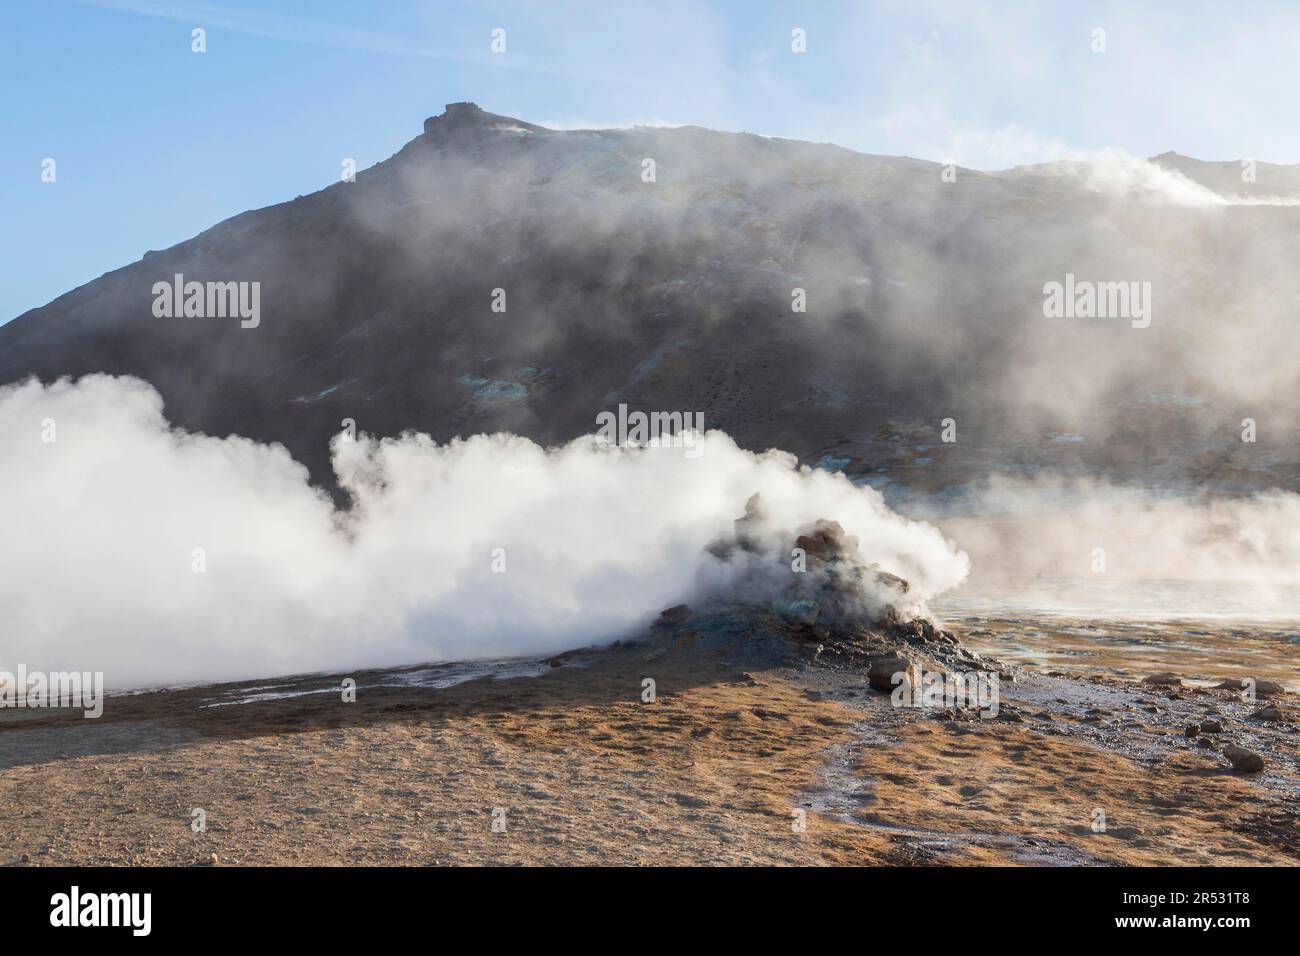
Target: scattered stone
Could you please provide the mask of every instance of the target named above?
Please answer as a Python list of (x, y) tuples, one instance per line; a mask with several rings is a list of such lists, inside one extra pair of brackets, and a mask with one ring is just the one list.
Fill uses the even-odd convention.
[(1195, 724), (1190, 724), (1185, 727), (1185, 736), (1189, 738), (1193, 738), (1197, 736), (1200, 731), (1200, 727)]
[(704, 807), (709, 805), (707, 800), (701, 797), (692, 794), (682, 793), (675, 793), (672, 798), (680, 805), (686, 807), (697, 808)]
[(891, 691), (898, 685), (894, 680), (895, 675), (901, 673), (907, 674), (907, 680), (915, 687), (919, 682), (919, 673), (915, 664), (907, 658), (899, 656), (888, 656), (881, 658), (876, 658), (870, 663), (867, 676), (870, 686), (879, 690)]
[[(1284, 695), (1286, 692), (1284, 687), (1277, 682), (1269, 680), (1255, 680), (1254, 685), (1254, 691), (1257, 696), (1267, 697)], [(1251, 687), (1248, 679), (1234, 678), (1226, 678), (1213, 689), (1223, 689), (1239, 691), (1247, 690)]]
[(1182, 686), (1182, 679), (1177, 675), (1170, 673), (1157, 673), (1147, 677), (1141, 682), (1144, 684), (1158, 686)]
[(1215, 734), (1223, 732), (1223, 726), (1217, 721), (1203, 721), (1199, 726), (1200, 732), (1208, 734)]
[(1264, 770), (1264, 762), (1261, 756), (1244, 748), (1229, 744), (1223, 748), (1222, 753), (1231, 763), (1234, 769), (1240, 772), (1258, 772)]
[(1245, 681), (1237, 678), (1226, 678), (1218, 684), (1214, 686), (1214, 689), (1241, 690), (1245, 688)]
[(1284, 712), (1277, 705), (1270, 705), (1260, 709), (1251, 715), (1250, 719), (1271, 722), (1275, 722), (1282, 721), (1286, 719)]
[(20, 862), (24, 863), (28, 863), (32, 860), (28, 853), (23, 853), (20, 858)]
[[(905, 621), (896, 621), (887, 629), (890, 636), (916, 644), (948, 644), (961, 656), (968, 656), (965, 648), (960, 647), (960, 643), (952, 633), (936, 627), (932, 621), (924, 618), (915, 618)], [(973, 659), (979, 659), (972, 652), (968, 655)]]
[(1202, 749), (1211, 749), (1214, 745), (1212, 740), (1208, 737), (1200, 737), (1197, 741), (1197, 746)]

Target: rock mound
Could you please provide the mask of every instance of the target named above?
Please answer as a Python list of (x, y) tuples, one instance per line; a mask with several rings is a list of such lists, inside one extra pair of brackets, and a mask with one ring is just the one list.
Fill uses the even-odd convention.
[(858, 669), (877, 688), (887, 689), (895, 673), (1007, 670), (962, 646), (957, 637), (930, 618), (908, 581), (864, 559), (859, 540), (834, 519), (822, 518), (792, 531), (774, 528), (760, 496), (756, 493), (747, 501), (744, 514), (735, 520), (731, 534), (709, 545), (709, 552), (728, 573), (719, 586), (687, 604), (664, 609), (648, 634), (656, 661), (668, 654), (702, 653), (751, 666), (813, 661)]

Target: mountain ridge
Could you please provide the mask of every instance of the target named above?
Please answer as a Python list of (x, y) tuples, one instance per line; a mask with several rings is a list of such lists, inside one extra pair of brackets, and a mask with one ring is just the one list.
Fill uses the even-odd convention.
[[(958, 170), (950, 183), (941, 164), (697, 127), (554, 131), (465, 103), (451, 105), (391, 157), (314, 193), (231, 217), (187, 240), (111, 271), (0, 327), (0, 382), (102, 372), (139, 375), (160, 389), (171, 421), (186, 429), (282, 442), (329, 488), (328, 441), (346, 417), (373, 435), (419, 429), (437, 438), (508, 429), (551, 445), (592, 430), (597, 414), (621, 402), (647, 409), (696, 410), (749, 448), (782, 447), (810, 462), (839, 461), (862, 481), (945, 487), (1003, 467), (1085, 469), (1143, 481), (1193, 483), (1230, 472), (1233, 488), (1294, 487), (1294, 456), (1273, 445), (1246, 460), (1233, 442), (1237, 420), (1248, 414), (1270, 421), (1269, 435), (1291, 435), (1280, 411), (1259, 403), (1300, 388), (1300, 375), (1276, 359), (1291, 330), (1282, 304), (1296, 293), (1294, 280), (1272, 278), (1298, 247), (1286, 207), (1155, 207), (1051, 178)], [(1164, 316), (1141, 338), (1119, 325), (1052, 325), (1042, 321), (1042, 285), (1068, 273), (1107, 279), (1147, 278), (1159, 290)], [(151, 288), (179, 273), (192, 280), (260, 282), (264, 317), (258, 330), (220, 319), (159, 319), (150, 314)], [(1222, 378), (1224, 314), (1255, 327), (1259, 340), (1232, 346), (1268, 374)], [(945, 449), (936, 437), (943, 419), (958, 419), (967, 444)], [(795, 288), (806, 291), (807, 312), (791, 311)], [(492, 312), (495, 289), (505, 290), (507, 312)], [(1149, 402), (1151, 395), (1192, 396), (1194, 402)], [(1081, 448), (1048, 436), (1084, 434)]]

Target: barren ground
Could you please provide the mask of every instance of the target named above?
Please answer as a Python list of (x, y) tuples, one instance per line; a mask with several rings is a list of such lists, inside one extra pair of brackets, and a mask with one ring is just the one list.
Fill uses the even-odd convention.
[[(1150, 687), (1107, 672), (1124, 669), (1101, 636), (1091, 642), (1093, 657), (1067, 672), (1020, 640), (1026, 624), (984, 620), (968, 625), (984, 636), (974, 645), (1028, 665), (1002, 686), (1002, 719), (984, 720), (969, 712), (896, 709), (857, 674), (815, 665), (752, 670), (628, 645), (529, 677), (474, 680), (448, 688), (382, 686), (384, 674), (360, 675), (354, 704), (331, 692), (212, 707), (268, 682), (111, 697), (100, 720), (53, 711), (0, 710), (0, 862), (7, 864), (813, 864), (1300, 864), (1297, 723), (1252, 719), (1261, 706), (1225, 689)], [(1229, 741), (1264, 755), (1264, 774), (1238, 774), (1219, 752)], [(1204, 750), (1184, 735), (1185, 724), (1210, 718), (1224, 725)], [(1187, 677), (1220, 678), (1241, 669), (1226, 665), (1208, 673), (1199, 651), (1180, 656), (1198, 667)], [(296, 690), (338, 686), (334, 677), (280, 681)], [(640, 700), (646, 675), (658, 682), (655, 703)], [(195, 807), (206, 811), (206, 833), (190, 827)], [(1165, 653), (1162, 669), (1179, 670), (1179, 656)]]

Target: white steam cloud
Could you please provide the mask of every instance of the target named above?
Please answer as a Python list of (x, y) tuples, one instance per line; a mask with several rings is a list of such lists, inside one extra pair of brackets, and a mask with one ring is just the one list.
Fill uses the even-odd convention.
[(1242, 497), (1166, 493), (1089, 478), (1046, 475), (1031, 479), (996, 476), (969, 491), (956, 515), (920, 512), (940, 527), (970, 557), (974, 571), (957, 596), (941, 605), (951, 609), (972, 602), (1108, 617), (1230, 617), (1237, 619), (1300, 620), (1300, 494), (1273, 489)]
[(680, 449), (623, 449), (584, 438), (550, 451), (511, 434), (482, 435), (440, 446), (424, 435), (334, 443), (334, 468), (356, 505), (345, 513), (309, 484), (307, 472), (282, 446), (186, 433), (169, 427), (158, 392), (141, 380), (98, 375), (46, 385), (33, 381), (0, 389), (0, 512), (5, 530), (0, 562), (0, 666), (105, 672), (109, 687), (220, 680), (467, 658), (551, 652), (615, 638), (646, 624), (660, 609), (721, 585), (727, 573), (705, 549), (732, 530), (749, 497), (758, 491), (774, 526), (795, 530), (822, 517), (836, 520), (859, 539), (863, 558), (909, 580), (922, 601), (958, 585), (970, 564), (935, 528), (894, 515), (874, 490), (856, 488), (841, 476), (797, 467), (791, 455), (741, 451), (724, 433), (708, 433), (700, 457), (686, 457)]
[(1087, 157), (1059, 160), (1026, 167), (1017, 167), (1010, 172), (1065, 179), (1078, 187), (1113, 198), (1128, 199), (1149, 204), (1202, 208), (1229, 206), (1300, 206), (1300, 198), (1290, 196), (1221, 194), (1178, 171), (1147, 159), (1125, 156), (1121, 151), (1104, 150)]

